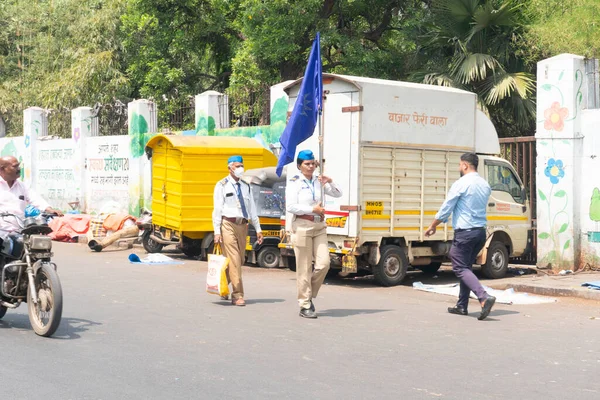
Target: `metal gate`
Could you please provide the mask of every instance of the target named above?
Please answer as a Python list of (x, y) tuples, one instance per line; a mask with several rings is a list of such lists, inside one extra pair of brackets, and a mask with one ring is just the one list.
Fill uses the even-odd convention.
[(533, 243), (533, 248), (531, 253), (525, 256), (513, 259), (517, 262), (528, 263), (536, 263), (537, 248), (536, 207), (537, 198), (536, 193), (536, 146), (535, 137), (531, 136), (524, 137), (500, 138), (500, 147), (501, 151), (500, 156), (510, 162), (513, 166), (518, 174), (522, 179), (526, 189), (532, 217), (532, 227), (533, 233), (532, 237)]

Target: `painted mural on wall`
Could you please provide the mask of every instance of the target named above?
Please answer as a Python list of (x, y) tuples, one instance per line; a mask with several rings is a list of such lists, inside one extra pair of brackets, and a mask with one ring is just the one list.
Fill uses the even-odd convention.
[(202, 136), (214, 136), (245, 137), (252, 138), (259, 142), (264, 147), (268, 149), (270, 145), (279, 143), (279, 140), (287, 122), (288, 100), (285, 96), (276, 100), (271, 111), (270, 125), (241, 127), (236, 127), (220, 129), (216, 129), (215, 119), (211, 116), (207, 116), (205, 112), (199, 112), (197, 116), (195, 134)]
[(131, 201), (137, 204), (137, 199), (131, 200), (129, 184), (130, 178), (129, 137), (98, 137), (88, 139), (86, 151), (87, 155), (86, 163), (87, 167), (87, 203), (94, 214), (108, 208), (112, 210), (116, 209), (122, 212), (131, 212)]
[(199, 111), (196, 116), (196, 121), (195, 134), (202, 136), (214, 136), (215, 134), (216, 123), (214, 118), (211, 116), (207, 116), (205, 112)]
[[(538, 265), (549, 265), (555, 268), (569, 267), (574, 263), (572, 215), (567, 211), (570, 206), (571, 199), (569, 185), (564, 181), (573, 182), (573, 166), (566, 163), (571, 162), (571, 141), (557, 138), (565, 129), (565, 123), (574, 121), (581, 110), (583, 95), (581, 91), (583, 83), (583, 73), (579, 70), (575, 70), (574, 80), (578, 87), (575, 97), (575, 107), (570, 111), (565, 102), (561, 84), (566, 83), (570, 80), (565, 78), (565, 71), (560, 72), (556, 80), (544, 83), (541, 88), (546, 93), (539, 97), (540, 101), (543, 97), (551, 99), (550, 105), (544, 111), (542, 120), (538, 122), (538, 131), (541, 128), (549, 134), (549, 139), (539, 142), (544, 151), (540, 152), (548, 157), (544, 169), (544, 174), (541, 178), (538, 174), (538, 249), (542, 249), (543, 253), (538, 250)], [(540, 218), (548, 219), (540, 222)]]
[(132, 157), (136, 158), (141, 157), (144, 153), (146, 145), (152, 136), (152, 134), (149, 134), (149, 128), (148, 123), (146, 119), (143, 115), (133, 112), (131, 116), (129, 128), (128, 132), (130, 137), (130, 149)]
[(80, 202), (78, 197), (80, 192), (81, 176), (78, 176), (74, 169), (74, 154), (73, 141), (66, 139), (62, 140), (52, 140), (39, 143), (37, 154), (35, 158), (37, 165), (36, 171), (37, 175), (36, 191), (54, 207), (63, 210), (71, 210), (69, 203)]

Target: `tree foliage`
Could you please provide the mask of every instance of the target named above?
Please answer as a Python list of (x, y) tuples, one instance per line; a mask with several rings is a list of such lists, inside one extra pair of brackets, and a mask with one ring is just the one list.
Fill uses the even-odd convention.
[(305, 66), (308, 52), (316, 31), (321, 31), (322, 43), (323, 71), (330, 72), (375, 76), (382, 78), (398, 79), (406, 75), (406, 55), (416, 47), (408, 37), (407, 31), (418, 22), (408, 16), (418, 15), (424, 2), (414, 0), (382, 0), (360, 1), (308, 0), (291, 2), (284, 0), (263, 1), (259, 0), (241, 0), (240, 12), (233, 24), (243, 38), (233, 59), (232, 72), (232, 85), (247, 87), (300, 78)]
[(518, 135), (532, 131), (535, 112), (534, 96), (535, 92), (535, 78), (531, 72), (532, 66), (527, 64), (522, 56), (524, 48), (523, 40), (527, 19), (522, 0), (434, 0), (431, 10), (432, 16), (430, 24), (423, 27), (418, 57), (423, 60), (421, 70), (412, 74), (412, 78), (427, 83), (459, 88), (477, 93), (479, 107), (495, 121), (508, 119), (515, 124), (509, 135)]
[(532, 20), (527, 33), (528, 43), (535, 52), (537, 57), (548, 57), (563, 53), (568, 53), (597, 58), (600, 57), (600, 2), (596, 0), (529, 0), (527, 8)]
[(121, 61), (121, 43), (118, 32), (120, 24), (119, 19), (125, 0), (104, 1), (100, 0), (42, 0), (35, 2), (26, 2), (14, 0), (5, 0), (0, 9), (0, 20), (3, 27), (0, 39), (0, 108), (9, 109), (18, 104), (43, 106), (48, 108), (90, 105), (98, 101), (107, 101), (116, 95), (128, 94), (128, 79), (123, 72)]
[[(539, 58), (566, 52), (598, 56), (600, 4), (595, 0), (356, 0), (42, 0), (28, 2), (21, 0), (1, 0), (0, 8), (0, 112), (10, 128), (23, 108), (34, 105), (49, 108), (72, 107), (143, 97), (156, 100), (161, 115), (169, 114), (195, 94), (212, 89), (235, 94), (235, 111), (253, 113), (265, 123), (265, 109), (250, 106), (257, 92), (265, 92), (273, 84), (302, 76), (312, 39), (317, 31), (321, 31), (324, 71), (397, 80), (413, 80), (462, 88), (478, 94), (481, 108), (489, 113), (502, 136), (530, 133), (533, 125), (534, 82), (532, 73)], [(263, 104), (268, 107), (267, 97), (263, 96)]]

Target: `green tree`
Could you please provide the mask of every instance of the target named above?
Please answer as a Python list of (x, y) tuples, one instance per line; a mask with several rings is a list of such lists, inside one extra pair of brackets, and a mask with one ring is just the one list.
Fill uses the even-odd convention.
[[(300, 78), (304, 70), (311, 45), (317, 31), (321, 31), (321, 50), (324, 72), (350, 74), (391, 79), (401, 79), (408, 74), (408, 55), (415, 50), (415, 43), (408, 35), (418, 23), (417, 18), (424, 16), (424, 2), (419, 0), (373, 0), (369, 1), (315, 0), (303, 0), (291, 2), (286, 0), (274, 0), (267, 2), (260, 0), (242, 0), (232, 27), (238, 31), (240, 40), (235, 49), (231, 67), (230, 91), (237, 96), (247, 97), (248, 103), (253, 92), (267, 90), (270, 85), (287, 80)], [(254, 114), (265, 115), (264, 109), (254, 110)], [(262, 108), (270, 107), (265, 100)]]
[(543, 57), (555, 56), (561, 53), (569, 53), (596, 58), (600, 56), (600, 4), (597, 0), (572, 0), (568, 1), (558, 0), (529, 0), (527, 8), (532, 20), (526, 36), (532, 49)]
[(168, 100), (183, 99), (210, 89), (223, 89), (227, 83), (232, 44), (236, 40), (231, 31), (230, 25), (231, 14), (235, 12), (236, 1), (218, 0), (129, 0), (126, 11), (122, 17), (127, 72), (132, 84), (132, 97), (153, 98), (156, 102), (166, 104)]
[[(122, 70), (120, 27), (119, 17), (123, 11), (126, 0), (40, 0), (32, 3), (16, 0), (5, 0), (0, 3), (0, 89), (0, 112), (19, 116), (24, 108), (34, 105), (47, 108), (74, 107), (108, 101), (128, 94), (128, 80)], [(19, 134), (19, 130), (13, 129), (12, 134)]]
[(512, 136), (532, 134), (534, 127), (535, 104), (534, 100), (535, 82), (531, 65), (525, 62), (526, 54), (523, 37), (526, 27), (527, 19), (522, 0), (434, 0), (431, 8), (432, 22), (423, 26), (421, 35), (422, 45), (419, 49), (418, 57), (423, 66), (419, 72), (412, 74), (413, 79), (426, 83), (459, 88), (477, 93), (479, 107), (490, 116), (502, 136)]
[(0, 65), (4, 73), (0, 75), (1, 85), (7, 95), (0, 102), (14, 104), (19, 97), (28, 105), (34, 104), (45, 107), (78, 106), (104, 100), (109, 100), (116, 95), (127, 93), (127, 80), (121, 71), (121, 47), (118, 33), (119, 25), (118, 16), (122, 13), (125, 0), (42, 0), (35, 2), (25, 2), (14, 0), (8, 0), (3, 4), (6, 21), (2, 42), (9, 44), (9, 50), (0, 54)]

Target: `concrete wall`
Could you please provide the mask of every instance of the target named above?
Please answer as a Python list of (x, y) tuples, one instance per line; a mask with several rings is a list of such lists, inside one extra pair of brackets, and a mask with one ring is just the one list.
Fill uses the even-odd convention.
[[(125, 212), (137, 216), (143, 208), (151, 209), (151, 162), (145, 154), (145, 146), (149, 139), (158, 132), (156, 104), (144, 99), (131, 102), (128, 106), (128, 136), (98, 136), (98, 120), (93, 117), (91, 107), (80, 107), (72, 110), (72, 134), (70, 139), (56, 139), (47, 136), (48, 120), (46, 110), (34, 106), (24, 111), (24, 131), (22, 137), (0, 138), (0, 156), (15, 156), (22, 164), (22, 180), (41, 195), (54, 207), (65, 211), (76, 210), (91, 214), (106, 212)], [(267, 148), (274, 143), (278, 143), (281, 132), (272, 135), (270, 126), (226, 128), (226, 124), (215, 124), (206, 121), (224, 121), (217, 113), (228, 111), (219, 106), (220, 93), (208, 92), (197, 97), (196, 118), (198, 128), (194, 131), (174, 133), (181, 134), (252, 137)], [(287, 109), (287, 99), (277, 102), (278, 107)], [(278, 94), (284, 93), (279, 89)]]
[(592, 109), (598, 104), (588, 103), (588, 88), (593, 87), (588, 80), (594, 75), (585, 72), (587, 66), (589, 70), (590, 61), (575, 55), (563, 54), (538, 63), (537, 120), (537, 192), (538, 266), (556, 269), (579, 269), (588, 264), (597, 265), (600, 258), (600, 179), (597, 172), (600, 168), (600, 139), (598, 129), (600, 125), (600, 110)]

